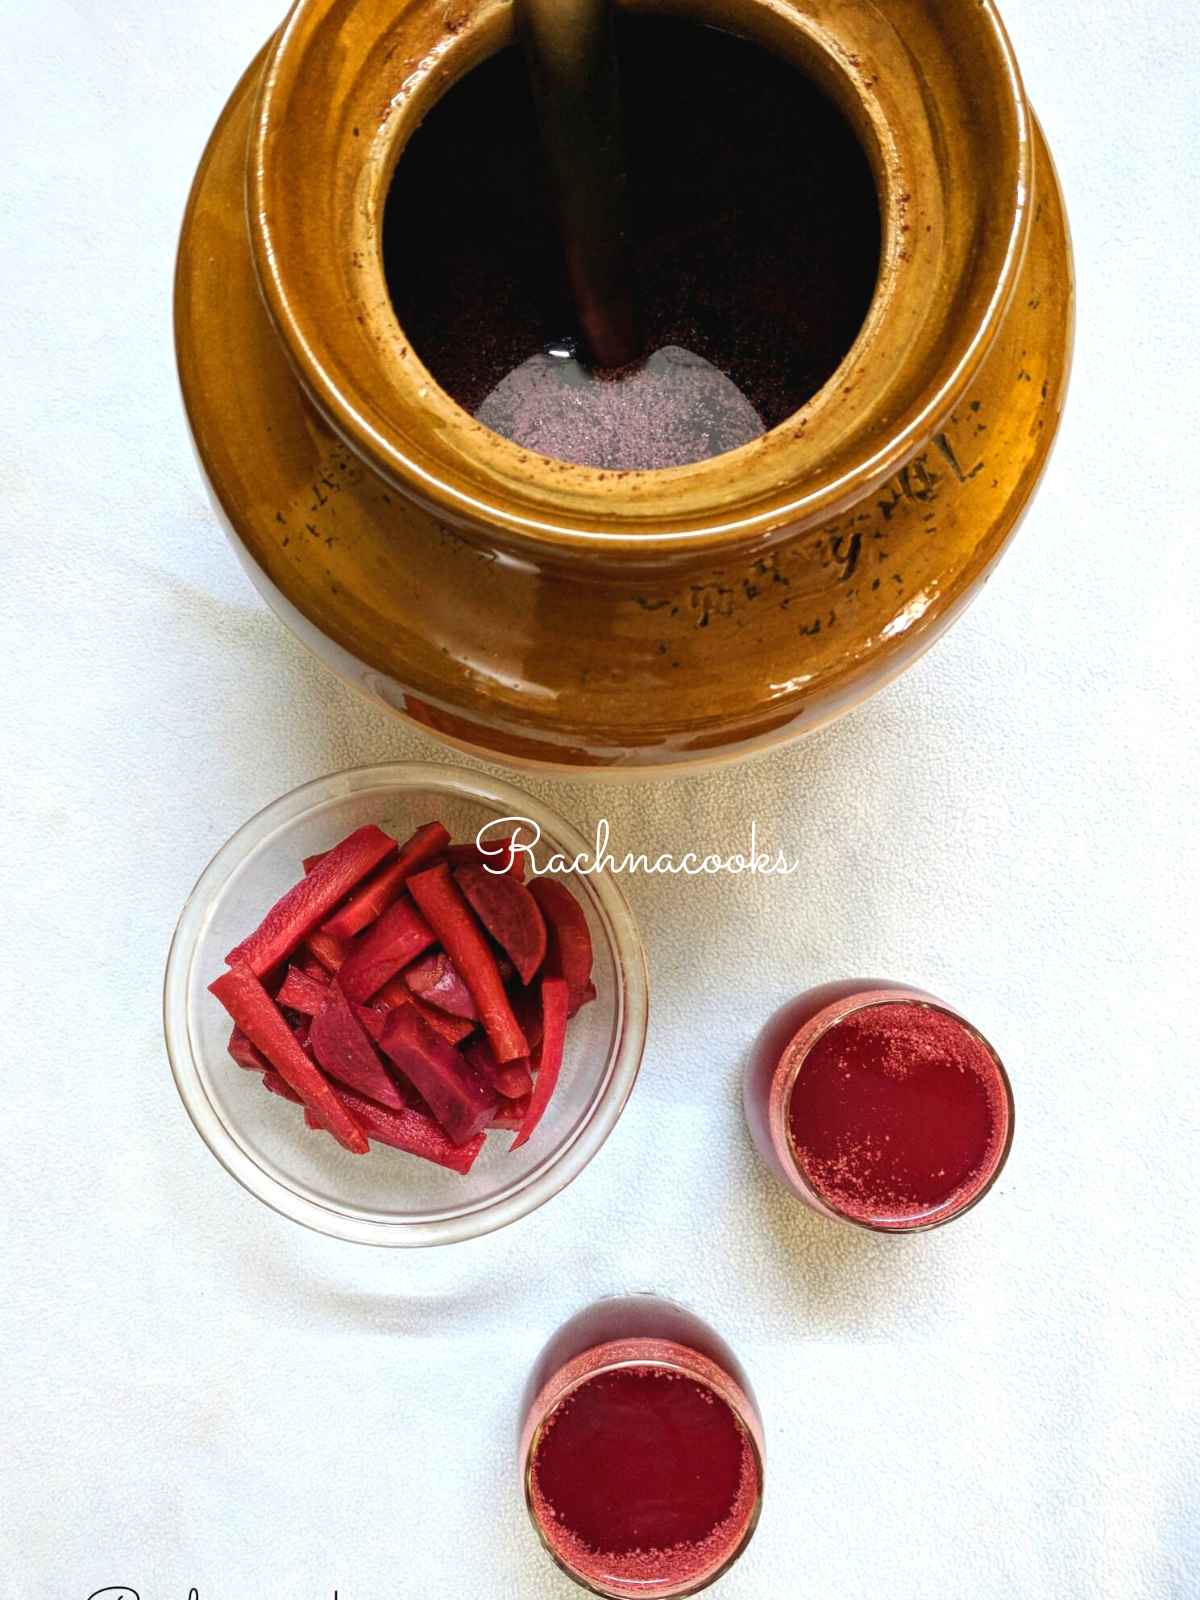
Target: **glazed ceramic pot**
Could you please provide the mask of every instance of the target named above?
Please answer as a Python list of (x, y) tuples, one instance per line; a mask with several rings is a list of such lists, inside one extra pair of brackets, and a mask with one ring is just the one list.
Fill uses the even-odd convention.
[[(202, 467), (245, 568), (275, 612), (336, 671), (454, 746), (503, 763), (644, 774), (734, 758), (799, 737), (852, 707), (915, 661), (977, 592), (1013, 531), (1046, 462), (1063, 403), (1073, 323), (1070, 249), (1059, 186), (999, 18), (987, 0), (648, 0), (633, 9), (671, 12), (732, 30), (795, 62), (833, 96), (853, 125), (873, 166), (882, 220), (881, 269), (868, 317), (837, 372), (797, 414), (739, 450), (668, 471), (617, 473), (547, 461), (492, 433), (459, 408), (414, 355), (392, 308), (382, 265), (381, 218), (391, 176), (413, 129), (450, 84), (512, 38), (512, 7), (500, 0), (301, 0), (234, 92), (203, 156), (184, 223), (176, 283), (177, 346), (183, 392)], [(413, 217), (411, 249), (421, 249), (421, 219)]]

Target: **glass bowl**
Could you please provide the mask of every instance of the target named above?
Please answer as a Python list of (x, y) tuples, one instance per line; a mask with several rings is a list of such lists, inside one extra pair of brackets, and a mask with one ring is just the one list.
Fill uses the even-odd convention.
[(511, 1135), (494, 1131), (470, 1173), (463, 1176), (382, 1145), (359, 1158), (306, 1128), (299, 1107), (263, 1090), (259, 1074), (239, 1069), (226, 1052), (232, 1022), (206, 986), (225, 969), (224, 956), (301, 873), (301, 859), (328, 848), (359, 825), (374, 822), (403, 838), (422, 822), (441, 819), (456, 840), (471, 840), (488, 821), (524, 818), (541, 828), (538, 861), (559, 850), (570, 859), (590, 848), (570, 824), (519, 790), (482, 772), (431, 764), (389, 764), (347, 770), (312, 781), (274, 801), (242, 826), (207, 865), (183, 908), (168, 957), (164, 993), (164, 1028), (171, 1069), (188, 1115), (215, 1158), (251, 1193), (291, 1220), (347, 1241), (393, 1246), (422, 1246), (466, 1240), (516, 1221), (558, 1193), (587, 1165), (612, 1130), (634, 1085), (644, 1046), (648, 999), (644, 952), (625, 898), (610, 873), (572, 874), (567, 880), (585, 912), (593, 939), (596, 997), (570, 1023), (560, 1083), (534, 1136), (510, 1155)]

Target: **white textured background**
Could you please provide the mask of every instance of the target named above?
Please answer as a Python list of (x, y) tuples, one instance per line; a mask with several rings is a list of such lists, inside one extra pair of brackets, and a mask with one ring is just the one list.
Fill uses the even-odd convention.
[[(2, 1017), (0, 1595), (69, 1600), (121, 1582), (156, 1600), (322, 1600), (453, 1594), (469, 1600), (565, 1600), (574, 1590), (541, 1559), (518, 1505), (511, 1449), (516, 1394), (536, 1349), (565, 1314), (604, 1291), (654, 1286), (711, 1316), (751, 1367), (769, 1428), (769, 1495), (760, 1534), (721, 1595), (849, 1600), (1181, 1600), (1198, 1595), (1196, 1261), (1197, 1170), (1196, 904), (1197, 302), (1200, 23), (1192, 3), (1010, 0), (1006, 16), (1066, 186), (1078, 260), (1080, 323), (1073, 391), (1057, 456), (1021, 535), (972, 613), (904, 680), (803, 748), (709, 778), (615, 791), (549, 781), (529, 785), (587, 829), (601, 813), (635, 847), (736, 849), (750, 821), (807, 865), (791, 882), (628, 883), (652, 960), (652, 1025), (643, 1076), (625, 1120), (592, 1168), (548, 1208), (499, 1235), (436, 1253), (374, 1253), (308, 1235), (243, 1194), (201, 1147), (174, 1094), (159, 1035), (160, 973), (176, 912), (207, 857), (249, 813), (291, 785), (346, 763), (432, 753), (430, 746), (364, 705), (303, 653), (257, 602), (205, 505), (176, 396), (168, 322), (172, 251), (190, 175), (225, 94), (275, 20), (279, 0), (157, 5), (148, 0), (5, 0), (0, 77), (0, 484)], [(877, 1241), (801, 1213), (751, 1158), (735, 1092), (745, 1048), (770, 1008), (813, 980), (862, 972), (909, 978), (962, 1005), (1003, 1051), (1016, 1081), (1019, 1136), (999, 1189), (967, 1220), (928, 1238)]]

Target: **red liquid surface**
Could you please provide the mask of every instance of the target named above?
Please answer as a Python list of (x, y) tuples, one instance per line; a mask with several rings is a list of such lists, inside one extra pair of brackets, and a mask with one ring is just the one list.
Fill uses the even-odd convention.
[(856, 1220), (910, 1226), (962, 1209), (990, 1179), (1005, 1148), (1010, 1120), (1003, 1081), (991, 1051), (973, 1030), (942, 1011), (913, 1001), (873, 1005), (836, 1024), (816, 1041), (797, 1074), (789, 1108), (789, 1135), (800, 1167), (818, 1194), (836, 1209)]
[(689, 1578), (715, 1569), (736, 1552), (757, 1500), (757, 1470), (751, 1445), (728, 1404), (703, 1383), (660, 1367), (645, 1365), (598, 1373), (581, 1384), (551, 1414), (543, 1426), (534, 1456), (531, 1487), (535, 1513), (554, 1550), (580, 1575), (591, 1580), (686, 1584)]

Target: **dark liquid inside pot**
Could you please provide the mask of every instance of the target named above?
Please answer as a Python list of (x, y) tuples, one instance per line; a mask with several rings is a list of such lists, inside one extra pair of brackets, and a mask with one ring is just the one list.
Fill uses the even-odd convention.
[(880, 221), (875, 185), (865, 153), (840, 109), (800, 71), (743, 39), (685, 21), (640, 16), (617, 19), (645, 367), (624, 379), (595, 379), (574, 359), (573, 317), (521, 54), (513, 47), (497, 53), (453, 86), (414, 134), (398, 165), (384, 216), (384, 261), (394, 306), (414, 351), (450, 396), (488, 425), (547, 455), (604, 467), (661, 467), (720, 453), (787, 419), (828, 380), (852, 344), (871, 302), (879, 263)]

